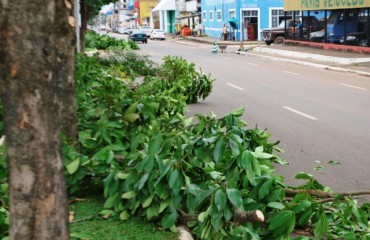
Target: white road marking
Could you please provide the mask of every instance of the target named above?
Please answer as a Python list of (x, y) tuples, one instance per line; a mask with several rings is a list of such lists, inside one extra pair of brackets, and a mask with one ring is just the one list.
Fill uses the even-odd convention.
[(186, 45), (195, 46), (199, 46), (199, 44), (195, 44), (181, 41), (174, 41), (172, 42)]
[(312, 120), (317, 120), (317, 118), (301, 112), (292, 108), (285, 106), (282, 107), (287, 110), (288, 110), (297, 114), (303, 116)]
[(228, 60), (230, 60), (230, 58), (224, 57), (223, 58), (223, 59)]
[(252, 63), (247, 63), (248, 65), (255, 66), (259, 66), (259, 65)]
[(356, 87), (358, 86), (349, 85), (341, 83), (338, 84), (340, 85), (353, 88), (366, 91), (367, 89), (366, 88)]
[(299, 73), (292, 72), (288, 71), (283, 71), (283, 72), (294, 75), (299, 75)]
[(244, 91), (244, 89), (233, 84), (229, 83), (226, 84), (228, 85), (242, 91)]

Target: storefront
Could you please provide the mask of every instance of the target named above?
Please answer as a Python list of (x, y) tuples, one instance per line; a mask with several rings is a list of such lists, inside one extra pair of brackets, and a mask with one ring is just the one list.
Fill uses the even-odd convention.
[[(328, 43), (338, 43), (350, 45), (366, 46), (370, 45), (370, 20), (370, 0), (299, 0), (301, 1), (293, 0), (284, 0), (284, 11), (300, 11), (302, 16), (307, 16), (309, 17), (312, 12), (317, 12), (322, 11), (324, 16), (323, 19), (324, 25), (323, 34), (323, 42)], [(309, 31), (309, 26), (306, 26), (308, 30), (306, 36), (306, 40), (313, 41), (312, 35)]]

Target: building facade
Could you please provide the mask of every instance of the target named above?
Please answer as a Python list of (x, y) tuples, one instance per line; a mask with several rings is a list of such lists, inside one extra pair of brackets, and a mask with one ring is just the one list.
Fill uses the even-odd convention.
[(278, 25), (284, 17), (283, 5), (285, 1), (281, 0), (202, 0), (201, 10), (202, 9), (203, 32), (209, 36), (217, 38), (221, 38), (222, 30), (224, 24), (229, 27), (230, 35), (230, 40), (244, 41), (251, 40), (261, 40), (261, 30), (265, 28), (274, 27), (278, 26)]

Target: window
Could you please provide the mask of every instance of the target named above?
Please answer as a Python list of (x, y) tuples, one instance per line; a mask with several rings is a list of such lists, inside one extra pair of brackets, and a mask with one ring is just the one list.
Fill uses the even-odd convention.
[(207, 19), (207, 13), (208, 12), (204, 11), (202, 13), (202, 18), (205, 22)]
[(221, 10), (217, 10), (217, 21), (222, 21), (222, 14)]
[[(278, 27), (279, 25), (285, 17), (284, 14), (284, 10), (282, 9), (273, 9), (271, 12), (271, 27)], [(287, 19), (292, 19), (293, 17), (293, 12), (291, 11), (287, 11), (286, 13)], [(297, 17), (299, 17), (301, 12), (297, 11), (295, 13)]]
[(229, 10), (229, 19), (237, 18), (236, 17), (236, 15), (235, 10)]
[(214, 13), (215, 12), (211, 11), (209, 13), (209, 21), (214, 21)]

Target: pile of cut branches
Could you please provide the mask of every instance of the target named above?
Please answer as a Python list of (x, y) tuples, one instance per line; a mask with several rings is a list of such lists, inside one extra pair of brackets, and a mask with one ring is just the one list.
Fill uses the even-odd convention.
[[(164, 59), (164, 65), (145, 77), (142, 84), (133, 86), (129, 79), (123, 79), (109, 73), (111, 66), (109, 60), (104, 60), (104, 64), (100, 64), (98, 60), (83, 58), (78, 63), (77, 73), (85, 76), (79, 78), (78, 85), (81, 153), (77, 153), (73, 148), (65, 146), (64, 150), (70, 191), (75, 192), (83, 191), (93, 184), (101, 187), (106, 200), (104, 214), (118, 215), (120, 219), (125, 220), (134, 215), (141, 216), (158, 223), (164, 228), (176, 231), (176, 225), (183, 224), (201, 239), (290, 239), (292, 233), (298, 233), (297, 239), (366, 239), (370, 238), (369, 225), (370, 204), (358, 205), (354, 194), (335, 194), (315, 180), (311, 175), (304, 173), (297, 174), (296, 178), (306, 180), (306, 184), (293, 188), (284, 183), (283, 177), (276, 175), (274, 163), (285, 164), (283, 160), (276, 155), (278, 142), (269, 142), (270, 133), (256, 128), (248, 129), (246, 123), (241, 119), (244, 109), (237, 109), (222, 118), (198, 114), (193, 118), (185, 118), (184, 113), (186, 103), (195, 101), (210, 94), (212, 78), (196, 71), (193, 64), (189, 64), (183, 59), (169, 56)], [(116, 66), (120, 66), (116, 58), (111, 63)], [(139, 61), (138, 65), (145, 67), (145, 62)], [(127, 72), (121, 76), (131, 74)]]

